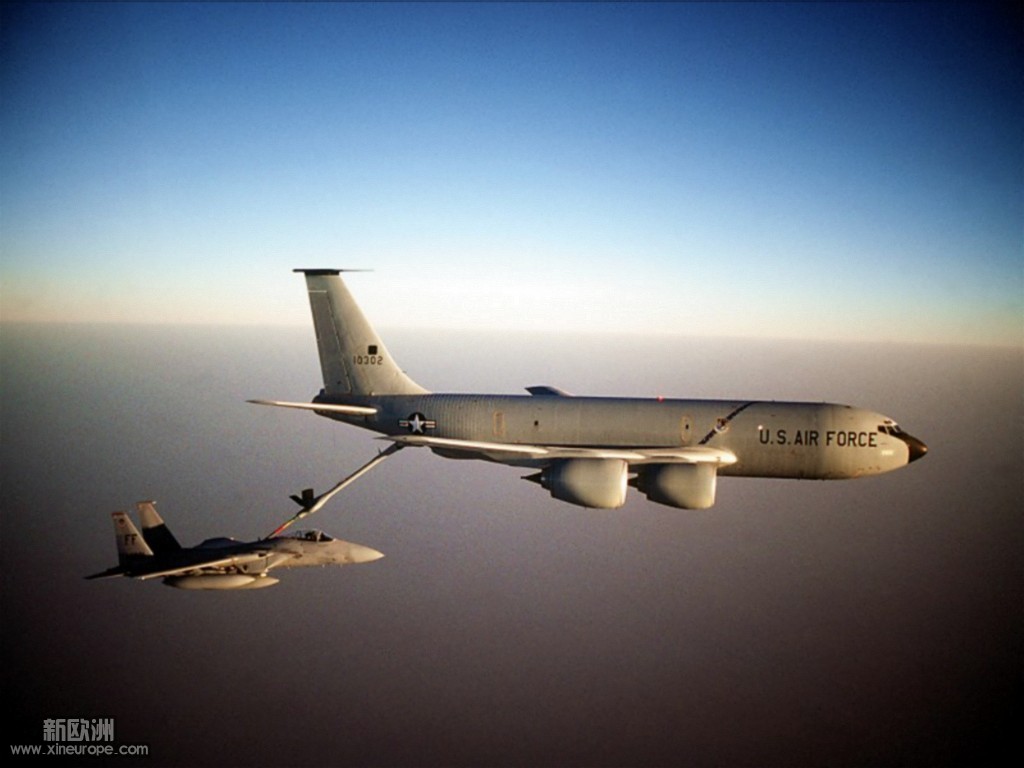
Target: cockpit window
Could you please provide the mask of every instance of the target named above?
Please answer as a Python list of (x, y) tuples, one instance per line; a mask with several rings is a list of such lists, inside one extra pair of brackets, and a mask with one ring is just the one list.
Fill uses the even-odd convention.
[(902, 429), (895, 423), (885, 424), (879, 425), (878, 432), (896, 437), (899, 437), (904, 434)]
[(326, 542), (333, 541), (333, 538), (319, 530), (311, 529), (313, 530), (297, 531), (291, 537), (299, 540), (313, 542)]

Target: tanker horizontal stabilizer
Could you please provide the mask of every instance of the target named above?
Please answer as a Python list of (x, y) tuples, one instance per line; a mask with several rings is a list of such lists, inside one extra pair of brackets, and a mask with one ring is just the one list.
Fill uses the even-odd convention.
[(378, 409), (374, 407), (338, 404), (310, 403), (279, 401), (259, 399), (249, 399), (248, 403), (270, 406), (339, 414), (368, 416), (376, 414)]

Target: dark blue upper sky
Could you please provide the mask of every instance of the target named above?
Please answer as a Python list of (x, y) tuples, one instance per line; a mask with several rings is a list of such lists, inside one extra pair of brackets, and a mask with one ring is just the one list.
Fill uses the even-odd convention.
[(928, 4), (477, 4), (75, 5), (5, 7), (2, 28), (0, 183), (5, 319), (307, 322), (292, 266), (371, 266), (381, 271), (357, 289), (382, 323), (455, 327), (543, 328), (1021, 343), (1024, 276), (1022, 249), (1022, 40), (1020, 13), (995, 6)]

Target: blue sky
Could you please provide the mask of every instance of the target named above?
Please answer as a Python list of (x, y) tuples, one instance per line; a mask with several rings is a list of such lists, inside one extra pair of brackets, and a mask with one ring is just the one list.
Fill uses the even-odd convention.
[(1024, 102), (1021, 15), (998, 6), (923, 4), (679, 4), (83, 5), (5, 6), (0, 27), (0, 311), (4, 320), (297, 324), (310, 322), (296, 266), (372, 267), (377, 274), (354, 278), (353, 290), (377, 324), (409, 327), (590, 331), (1024, 345)]

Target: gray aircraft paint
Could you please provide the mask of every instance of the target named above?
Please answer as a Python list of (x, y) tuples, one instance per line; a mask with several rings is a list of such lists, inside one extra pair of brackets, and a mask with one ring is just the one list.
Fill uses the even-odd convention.
[[(844, 479), (889, 472), (920, 458), (927, 450), (924, 443), (902, 431), (894, 420), (879, 413), (850, 406), (827, 403), (574, 397), (547, 386), (529, 388), (531, 395), (432, 394), (412, 380), (393, 359), (343, 283), (338, 269), (300, 269), (306, 280), (325, 387), (311, 404), (254, 401), (313, 410), (320, 415), (377, 432), (401, 444), (425, 446), (447, 458), (479, 459), (544, 470), (538, 478), (547, 488), (560, 466), (569, 461), (605, 462), (605, 500), (594, 503), (575, 493), (573, 484), (591, 481), (567, 480), (559, 498), (586, 506), (620, 506), (619, 463), (640, 476), (633, 483), (660, 504), (703, 508), (714, 503), (714, 475), (806, 479)], [(675, 474), (676, 497), (648, 491), (655, 478)], [(672, 465), (692, 466), (711, 463), (715, 471), (665, 470)], [(694, 496), (683, 487), (703, 486)]]
[[(346, 404), (376, 405), (380, 412), (370, 417), (325, 412), (328, 417), (397, 438), (418, 433), (435, 438), (572, 448), (651, 449), (705, 446), (735, 453), (736, 463), (721, 466), (719, 473), (727, 476), (814, 479), (844, 479), (890, 471), (906, 465), (911, 459), (908, 441), (882, 431), (896, 426), (886, 416), (846, 405), (763, 401), (652, 400), (623, 398), (499, 396), (437, 394), (421, 396), (383, 396), (372, 398), (346, 398)], [(448, 457), (489, 459), (517, 466), (544, 467), (550, 459), (437, 448), (433, 450)], [(629, 460), (631, 467), (659, 463), (655, 457)], [(417, 413), (422, 416), (420, 427), (409, 424)], [(316, 402), (336, 402), (328, 396), (320, 396)], [(729, 420), (729, 415), (741, 407), (743, 411)]]
[(279, 579), (267, 575), (272, 569), (353, 564), (371, 562), (384, 556), (373, 548), (333, 538), (315, 529), (284, 536), (274, 536), (249, 542), (224, 537), (208, 538), (195, 547), (182, 547), (157, 512), (153, 501), (141, 501), (136, 504), (142, 529), (136, 527), (126, 512), (120, 511), (112, 513), (119, 565), (84, 578), (93, 579), (128, 577), (143, 580), (160, 578), (165, 585), (188, 590), (258, 589), (277, 584)]

